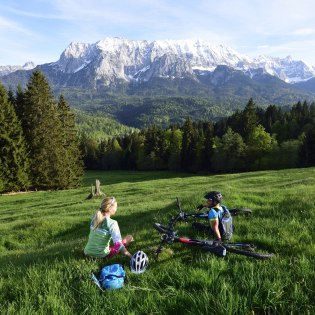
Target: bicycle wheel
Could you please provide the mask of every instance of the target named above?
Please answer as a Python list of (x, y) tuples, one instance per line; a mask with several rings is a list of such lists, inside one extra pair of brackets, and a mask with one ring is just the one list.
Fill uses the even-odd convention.
[(228, 252), (229, 252), (245, 256), (250, 257), (256, 258), (259, 259), (269, 259), (274, 256), (270, 253), (259, 253), (257, 252), (244, 250), (232, 247), (226, 246), (225, 247)]
[(153, 227), (161, 233), (164, 234), (169, 234), (171, 231), (172, 233), (171, 229), (166, 226), (163, 225), (159, 223), (155, 223), (154, 222)]
[(247, 243), (233, 243), (227, 242), (229, 243), (223, 243), (227, 246), (243, 250), (248, 251), (253, 251), (251, 252), (255, 251), (256, 247), (255, 245)]
[(248, 215), (252, 214), (252, 210), (249, 208), (231, 208), (233, 209), (229, 209), (229, 211), (232, 215), (236, 216), (237, 215)]

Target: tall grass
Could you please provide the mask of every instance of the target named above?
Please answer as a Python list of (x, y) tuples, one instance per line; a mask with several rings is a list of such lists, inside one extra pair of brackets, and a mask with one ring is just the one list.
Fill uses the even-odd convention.
[[(315, 314), (315, 276), (314, 260), (315, 220), (315, 168), (209, 176), (201, 176), (181, 173), (159, 172), (86, 172), (83, 188), (75, 190), (4, 195), (0, 197), (0, 314), (231, 314)], [(229, 253), (224, 259), (198, 249), (175, 244), (164, 249), (158, 262), (154, 262), (154, 252), (159, 242), (159, 235), (152, 227), (153, 222), (166, 223), (172, 214), (176, 214), (175, 198), (179, 197), (185, 211), (190, 212), (203, 200), (203, 192), (215, 189), (224, 193), (224, 204), (230, 207), (250, 207), (254, 214), (249, 218), (236, 217), (234, 222), (237, 227), (232, 240), (252, 242), (276, 254), (271, 260), (261, 261)], [(106, 260), (90, 260), (83, 257), (82, 252), (88, 237), (90, 218), (102, 199), (86, 199), (95, 180), (99, 178), (103, 192), (116, 197), (119, 205), (116, 216), (123, 234), (132, 233), (136, 241), (129, 248), (131, 252), (141, 249), (148, 254), (150, 262), (148, 270), (140, 275), (134, 275), (126, 268), (129, 281), (123, 289), (101, 293), (90, 279), (91, 271), (97, 272), (104, 265), (118, 262), (128, 266), (127, 258), (119, 256)], [(192, 237), (207, 238), (204, 234), (195, 235), (189, 224), (178, 225), (179, 234)]]

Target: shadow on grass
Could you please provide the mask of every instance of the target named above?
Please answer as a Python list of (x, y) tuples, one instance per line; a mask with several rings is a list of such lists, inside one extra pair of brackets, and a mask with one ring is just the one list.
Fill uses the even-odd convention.
[[(77, 224), (74, 224), (69, 228), (51, 236), (45, 235), (46, 239), (41, 239), (41, 245), (36, 249), (29, 249), (24, 252), (20, 249), (12, 248), (12, 250), (8, 250), (0, 256), (0, 264), (2, 271), (7, 266), (12, 265), (17, 266), (28, 266), (34, 264), (38, 264), (73, 259), (89, 259), (84, 256), (83, 251), (85, 245), (88, 239), (90, 220), (86, 220)], [(140, 249), (151, 253), (153, 247), (157, 247), (159, 242), (160, 237), (157, 232), (155, 234), (152, 225), (154, 221), (154, 217), (163, 213), (162, 217), (173, 209), (172, 205), (164, 209), (154, 210), (147, 212), (139, 212), (134, 214), (118, 215), (113, 218), (118, 221), (122, 235), (133, 234), (135, 238), (135, 242), (131, 244), (129, 249), (132, 253)], [(126, 262), (126, 258), (122, 255), (113, 256), (109, 261), (122, 262)], [(24, 228), (36, 229), (32, 223), (25, 227)], [(104, 264), (104, 259), (100, 259), (100, 265)]]
[[(0, 257), (0, 265), (3, 269), (7, 265), (12, 264), (15, 266), (28, 266), (33, 264), (50, 263), (65, 260), (80, 260), (84, 259), (90, 261), (83, 254), (84, 247), (88, 239), (90, 220), (84, 220), (84, 222), (73, 224), (67, 229), (41, 240), (41, 244), (38, 249), (31, 249), (24, 253), (8, 250), (6, 254)], [(153, 222), (158, 222), (167, 226), (170, 218), (178, 213), (175, 204), (171, 204), (161, 209), (153, 209), (149, 211), (125, 214), (118, 214), (113, 218), (118, 221), (122, 235), (131, 234), (134, 236), (135, 240), (128, 249), (132, 253), (138, 250), (143, 250), (148, 254), (150, 261), (154, 261), (155, 252), (161, 241), (161, 235), (153, 227)], [(159, 262), (162, 263), (174, 258), (181, 258), (191, 252), (192, 256), (200, 251), (203, 252), (201, 248), (190, 248), (183, 244), (165, 245), (166, 254), (169, 247), (172, 253), (170, 256), (159, 259)], [(191, 227), (192, 220), (185, 223), (177, 224), (178, 235), (184, 237), (197, 238), (203, 240), (212, 238), (204, 233), (197, 233)], [(96, 259), (98, 266), (111, 263), (119, 263), (126, 264), (126, 257), (119, 255), (108, 259)], [(260, 241), (256, 239), (254, 242), (256, 246), (269, 250), (274, 249), (274, 243), (266, 244), (266, 240)], [(34, 225), (29, 227), (33, 229)]]

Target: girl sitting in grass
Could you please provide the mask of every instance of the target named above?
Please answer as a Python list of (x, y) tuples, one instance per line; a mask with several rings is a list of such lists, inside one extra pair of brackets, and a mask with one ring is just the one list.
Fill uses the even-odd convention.
[[(133, 237), (131, 235), (127, 235), (124, 239), (122, 239), (119, 227), (117, 222), (110, 217), (115, 214), (117, 210), (117, 202), (115, 197), (106, 197), (102, 202), (100, 208), (96, 212), (91, 222), (90, 227), (90, 231), (88, 241), (84, 249), (84, 254), (87, 256), (100, 258), (105, 257), (110, 257), (119, 253), (121, 253), (131, 258), (132, 256), (129, 252), (126, 247), (133, 241)], [(111, 238), (113, 240), (113, 244), (114, 245), (110, 246)]]

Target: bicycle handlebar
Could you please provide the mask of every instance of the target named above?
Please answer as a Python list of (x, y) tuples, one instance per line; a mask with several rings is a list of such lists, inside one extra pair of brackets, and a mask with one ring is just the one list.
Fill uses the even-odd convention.
[(198, 218), (207, 217), (207, 214), (205, 213), (194, 213), (188, 214), (184, 212), (182, 208), (178, 197), (176, 197), (176, 203), (179, 209), (179, 213), (175, 216), (171, 217), (168, 224), (168, 228), (173, 230), (175, 226), (178, 221), (183, 221), (187, 219), (188, 218)]
[[(183, 221), (188, 218), (207, 217), (207, 213), (196, 213), (186, 214), (181, 207), (180, 201), (177, 196), (177, 205), (179, 209), (179, 213), (171, 218), (167, 226), (164, 226), (158, 223), (153, 224), (154, 228), (158, 230), (161, 234), (161, 241), (156, 251), (156, 261), (158, 258), (158, 256), (161, 252), (163, 247), (166, 243), (171, 244), (174, 242), (178, 242), (183, 243), (189, 245), (195, 245), (200, 246), (206, 250), (210, 251), (215, 253), (215, 249), (225, 250), (234, 253), (257, 258), (262, 259), (266, 259), (272, 257), (273, 254), (263, 254), (254, 252), (255, 247), (253, 244), (243, 243), (233, 243), (210, 240), (205, 240), (189, 239), (177, 236), (177, 231), (173, 230), (175, 226), (178, 221)], [(251, 209), (245, 208), (234, 209), (230, 212), (235, 215), (242, 213), (247, 214), (251, 214)]]

